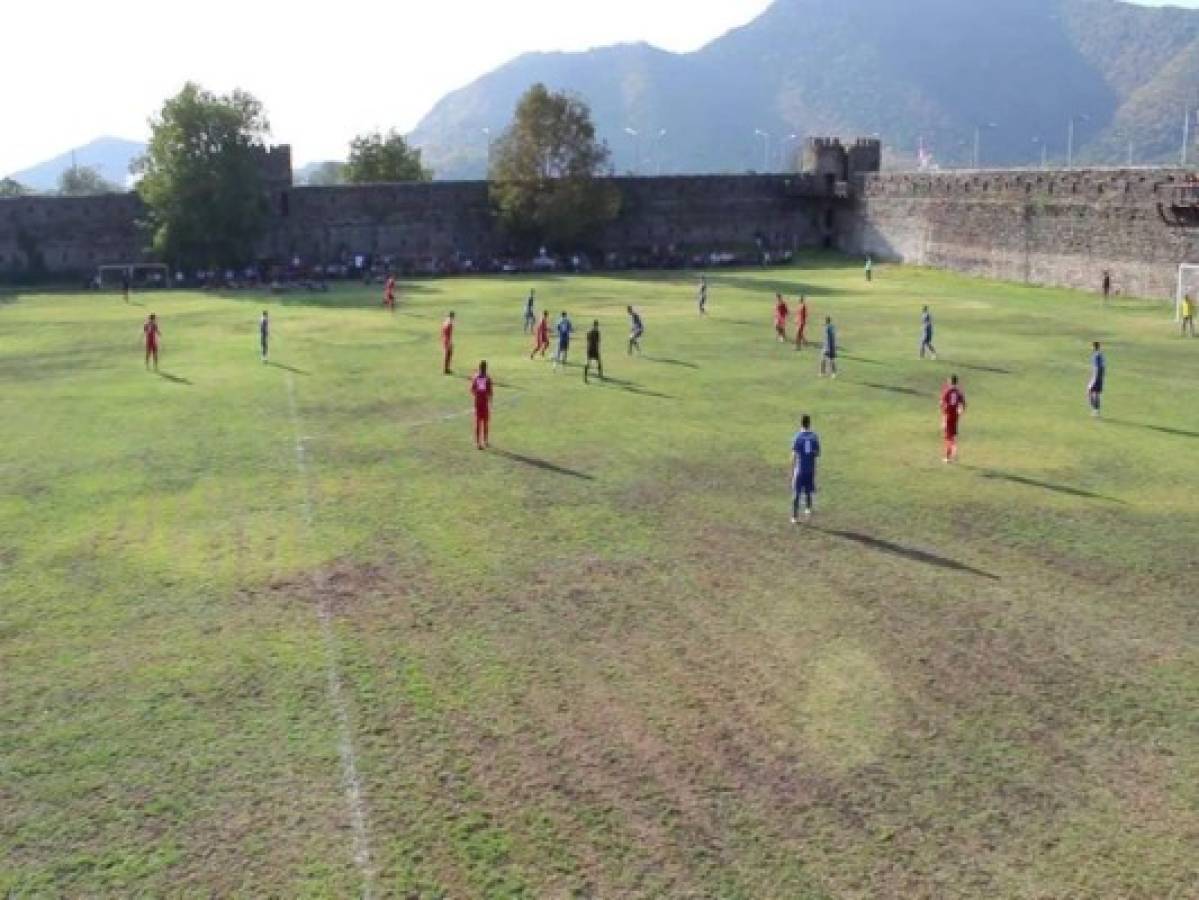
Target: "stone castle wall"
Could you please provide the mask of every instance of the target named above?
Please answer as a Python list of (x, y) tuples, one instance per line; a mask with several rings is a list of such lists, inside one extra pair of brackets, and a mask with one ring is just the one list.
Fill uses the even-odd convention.
[(141, 261), (146, 258), (143, 237), (137, 224), (143, 207), (134, 193), (92, 197), (32, 197), (0, 198), (0, 276), (82, 275), (105, 263)]
[(1177, 188), (1195, 174), (1181, 169), (1122, 169), (1118, 170), (1012, 171), (871, 175), (860, 179), (857, 203), (843, 213), (837, 229), (840, 248), (848, 252), (1032, 284), (1099, 290), (1104, 270), (1110, 270), (1117, 291), (1141, 297), (1173, 297), (1179, 263), (1199, 261), (1199, 228), (1175, 224), (1170, 209)]

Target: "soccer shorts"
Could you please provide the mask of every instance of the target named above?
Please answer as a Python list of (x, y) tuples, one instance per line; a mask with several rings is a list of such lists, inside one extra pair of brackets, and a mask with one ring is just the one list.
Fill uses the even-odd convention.
[(793, 480), (793, 486), (795, 494), (813, 494), (816, 492), (815, 475), (815, 471), (805, 472), (801, 471), (796, 473)]

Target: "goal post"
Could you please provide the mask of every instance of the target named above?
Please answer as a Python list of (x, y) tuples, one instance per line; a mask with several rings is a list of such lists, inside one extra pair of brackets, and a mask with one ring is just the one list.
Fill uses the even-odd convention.
[(1186, 297), (1190, 297), (1192, 303), (1199, 303), (1199, 264), (1183, 264), (1179, 266), (1177, 286), (1175, 301), (1175, 320), (1181, 322), (1183, 302)]
[(170, 271), (167, 265), (159, 263), (123, 263), (119, 264), (106, 264), (98, 267), (96, 277), (97, 286), (101, 288), (112, 283), (120, 284), (126, 276), (132, 285), (166, 287), (170, 287)]

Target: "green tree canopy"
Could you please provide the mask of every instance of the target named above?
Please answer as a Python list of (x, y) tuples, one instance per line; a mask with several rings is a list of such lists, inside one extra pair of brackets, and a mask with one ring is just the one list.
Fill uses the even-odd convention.
[(31, 189), (10, 177), (0, 178), (0, 197), (16, 197), (25, 196), (33, 192)]
[(344, 165), (344, 177), (346, 182), (354, 184), (426, 181), (431, 180), (433, 173), (422, 166), (420, 150), (409, 146), (403, 136), (393, 129), (385, 135), (378, 132), (360, 135), (352, 140), (348, 162)]
[(526, 243), (545, 243), (560, 250), (572, 249), (585, 242), (619, 213), (621, 198), (616, 187), (597, 178), (607, 172), (609, 156), (607, 145), (598, 140), (587, 103), (564, 92), (551, 92), (540, 83), (528, 90), (519, 101), (514, 121), (496, 143), (490, 174), (492, 199), (499, 211), (501, 224), (512, 236)]
[(154, 251), (175, 266), (237, 266), (253, 259), (256, 243), (263, 233), (269, 206), (262, 164), (269, 127), (261, 102), (240, 89), (228, 95), (217, 95), (189, 82), (178, 95), (167, 100), (156, 118), (151, 120), (151, 136), (146, 155), (136, 164), (143, 177), (137, 188), (148, 208)]
[(58, 182), (58, 192), (65, 196), (89, 196), (112, 193), (119, 193), (123, 191), (122, 187), (104, 179), (98, 170), (93, 167), (74, 165), (62, 172)]

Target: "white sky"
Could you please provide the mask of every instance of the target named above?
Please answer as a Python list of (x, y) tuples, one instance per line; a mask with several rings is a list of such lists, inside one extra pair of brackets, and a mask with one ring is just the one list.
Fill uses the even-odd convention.
[[(351, 0), (318, 4), (301, 0), (211, 0), (190, 3), (168, 0), (108, 0), (104, 2), (11, 0), (0, 18), (0, 105), (4, 131), (0, 136), (0, 173), (14, 172), (104, 135), (145, 139), (147, 118), (189, 78), (222, 93), (238, 85), (252, 92), (267, 105), (275, 143), (291, 143), (296, 163), (344, 157), (351, 136), (372, 128), (410, 130), (441, 96), (528, 50), (577, 50), (622, 41), (643, 40), (676, 52), (690, 50), (761, 13), (770, 0), (611, 0), (582, 6), (568, 0)], [(1199, 6), (1199, 0), (1176, 0), (1181, 5)]]
[(99, 3), (16, 0), (4, 4), (0, 38), (0, 93), (4, 132), (0, 136), (0, 174), (19, 170), (104, 135), (145, 140), (147, 118), (189, 78), (219, 92), (242, 86), (263, 101), (272, 124), (274, 143), (292, 143), (295, 163), (344, 157), (349, 139), (363, 130), (396, 126), (406, 132), (444, 95), (525, 51), (585, 49), (614, 42), (644, 40), (670, 50), (689, 51), (762, 12), (770, 0), (612, 0), (584, 6), (565, 0), (347, 0), (332, 3), (214, 0), (194, 4), (165, 0), (109, 0)]

